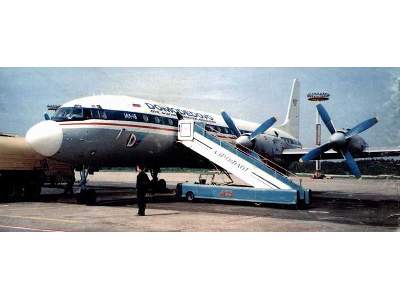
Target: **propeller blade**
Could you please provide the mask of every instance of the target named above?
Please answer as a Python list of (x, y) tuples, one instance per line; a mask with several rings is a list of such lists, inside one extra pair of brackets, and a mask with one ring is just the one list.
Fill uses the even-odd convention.
[(356, 178), (360, 178), (361, 177), (361, 173), (357, 164), (353, 158), (350, 152), (348, 150), (344, 152), (342, 150), (341, 153), (345, 159), (348, 166), (351, 172)]
[(257, 136), (263, 133), (269, 129), (277, 120), (275, 117), (271, 117), (271, 118), (267, 120), (263, 123), (256, 129), (253, 131), (249, 138), (251, 140), (255, 139)]
[(317, 107), (318, 112), (321, 117), (321, 118), (331, 134), (333, 134), (337, 131), (336, 130), (327, 111), (326, 110), (323, 106), (322, 104), (318, 104)]
[(221, 114), (225, 122), (229, 128), (234, 134), (236, 137), (240, 137), (241, 136), (241, 132), (239, 130), (236, 126), (231, 117), (224, 111), (222, 111)]
[(362, 122), (348, 131), (345, 135), (346, 138), (349, 138), (362, 132), (366, 130), (375, 125), (378, 121), (378, 119), (374, 117), (363, 122)]
[(333, 145), (333, 144), (329, 142), (323, 145), (312, 150), (302, 157), (300, 160), (302, 162), (308, 161), (317, 158), (323, 153), (331, 149)]

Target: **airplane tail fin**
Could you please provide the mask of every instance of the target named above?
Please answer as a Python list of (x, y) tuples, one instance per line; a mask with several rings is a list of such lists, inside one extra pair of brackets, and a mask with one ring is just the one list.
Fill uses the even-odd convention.
[(300, 116), (300, 82), (295, 78), (293, 81), (290, 99), (286, 116), (284, 123), (278, 128), (288, 133), (294, 137), (294, 138), (299, 139)]

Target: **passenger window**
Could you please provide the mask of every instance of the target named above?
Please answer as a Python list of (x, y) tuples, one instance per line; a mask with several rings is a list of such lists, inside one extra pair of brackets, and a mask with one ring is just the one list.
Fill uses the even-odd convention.
[(171, 126), (175, 125), (174, 124), (172, 119), (168, 119), (168, 124)]
[(147, 115), (143, 115), (143, 119), (145, 122), (149, 122), (149, 117)]
[(161, 121), (159, 117), (156, 116), (155, 119), (155, 123), (160, 124)]

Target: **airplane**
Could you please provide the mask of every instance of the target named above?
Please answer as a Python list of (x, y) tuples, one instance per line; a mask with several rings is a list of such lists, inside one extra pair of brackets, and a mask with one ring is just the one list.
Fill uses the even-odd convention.
[(331, 123), (329, 115), (323, 107), (319, 106), (319, 111), (325, 124), (332, 134), (331, 141), (320, 149), (303, 148), (299, 138), (300, 106), (300, 84), (296, 78), (293, 82), (286, 118), (282, 125), (273, 127), (277, 119), (273, 116), (261, 124), (232, 118), (224, 111), (220, 114), (199, 111), (130, 96), (104, 95), (85, 97), (66, 102), (58, 108), (51, 119), (46, 115), (45, 120), (35, 125), (26, 132), (26, 140), (36, 152), (43, 156), (71, 164), (81, 174), (81, 188), (85, 189), (88, 175), (105, 167), (131, 167), (141, 163), (150, 170), (154, 182), (161, 189), (165, 187), (166, 182), (157, 178), (160, 168), (169, 167), (196, 168), (209, 168), (213, 166), (204, 158), (177, 143), (178, 119), (186, 118), (205, 123), (206, 130), (214, 132), (219, 138), (240, 147), (249, 148), (259, 154), (280, 164), (287, 164), (298, 160), (303, 157), (304, 161), (318, 158), (325, 159), (341, 159), (343, 154), (352, 171), (358, 178), (359, 172), (352, 157), (400, 156), (400, 148), (390, 148), (382, 149), (370, 148), (364, 139), (357, 135), (375, 124), (377, 120), (369, 121), (367, 125), (357, 126), (351, 130), (337, 130)]

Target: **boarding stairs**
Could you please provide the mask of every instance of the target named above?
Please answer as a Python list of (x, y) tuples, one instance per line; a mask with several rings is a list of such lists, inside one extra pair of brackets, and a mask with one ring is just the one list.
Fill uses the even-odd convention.
[(268, 159), (263, 158), (250, 149), (242, 150), (227, 142), (221, 140), (211, 132), (205, 129), (205, 124), (192, 120), (184, 119), (179, 121), (178, 130), (178, 142), (192, 150), (240, 179), (244, 182), (255, 188), (274, 190), (293, 190), (298, 191), (299, 199), (304, 200), (309, 197), (309, 190), (303, 187), (299, 178), (287, 171), (287, 174), (292, 175), (289, 177), (273, 167), (275, 165), (282, 170), (282, 168), (271, 161), (264, 162)]

